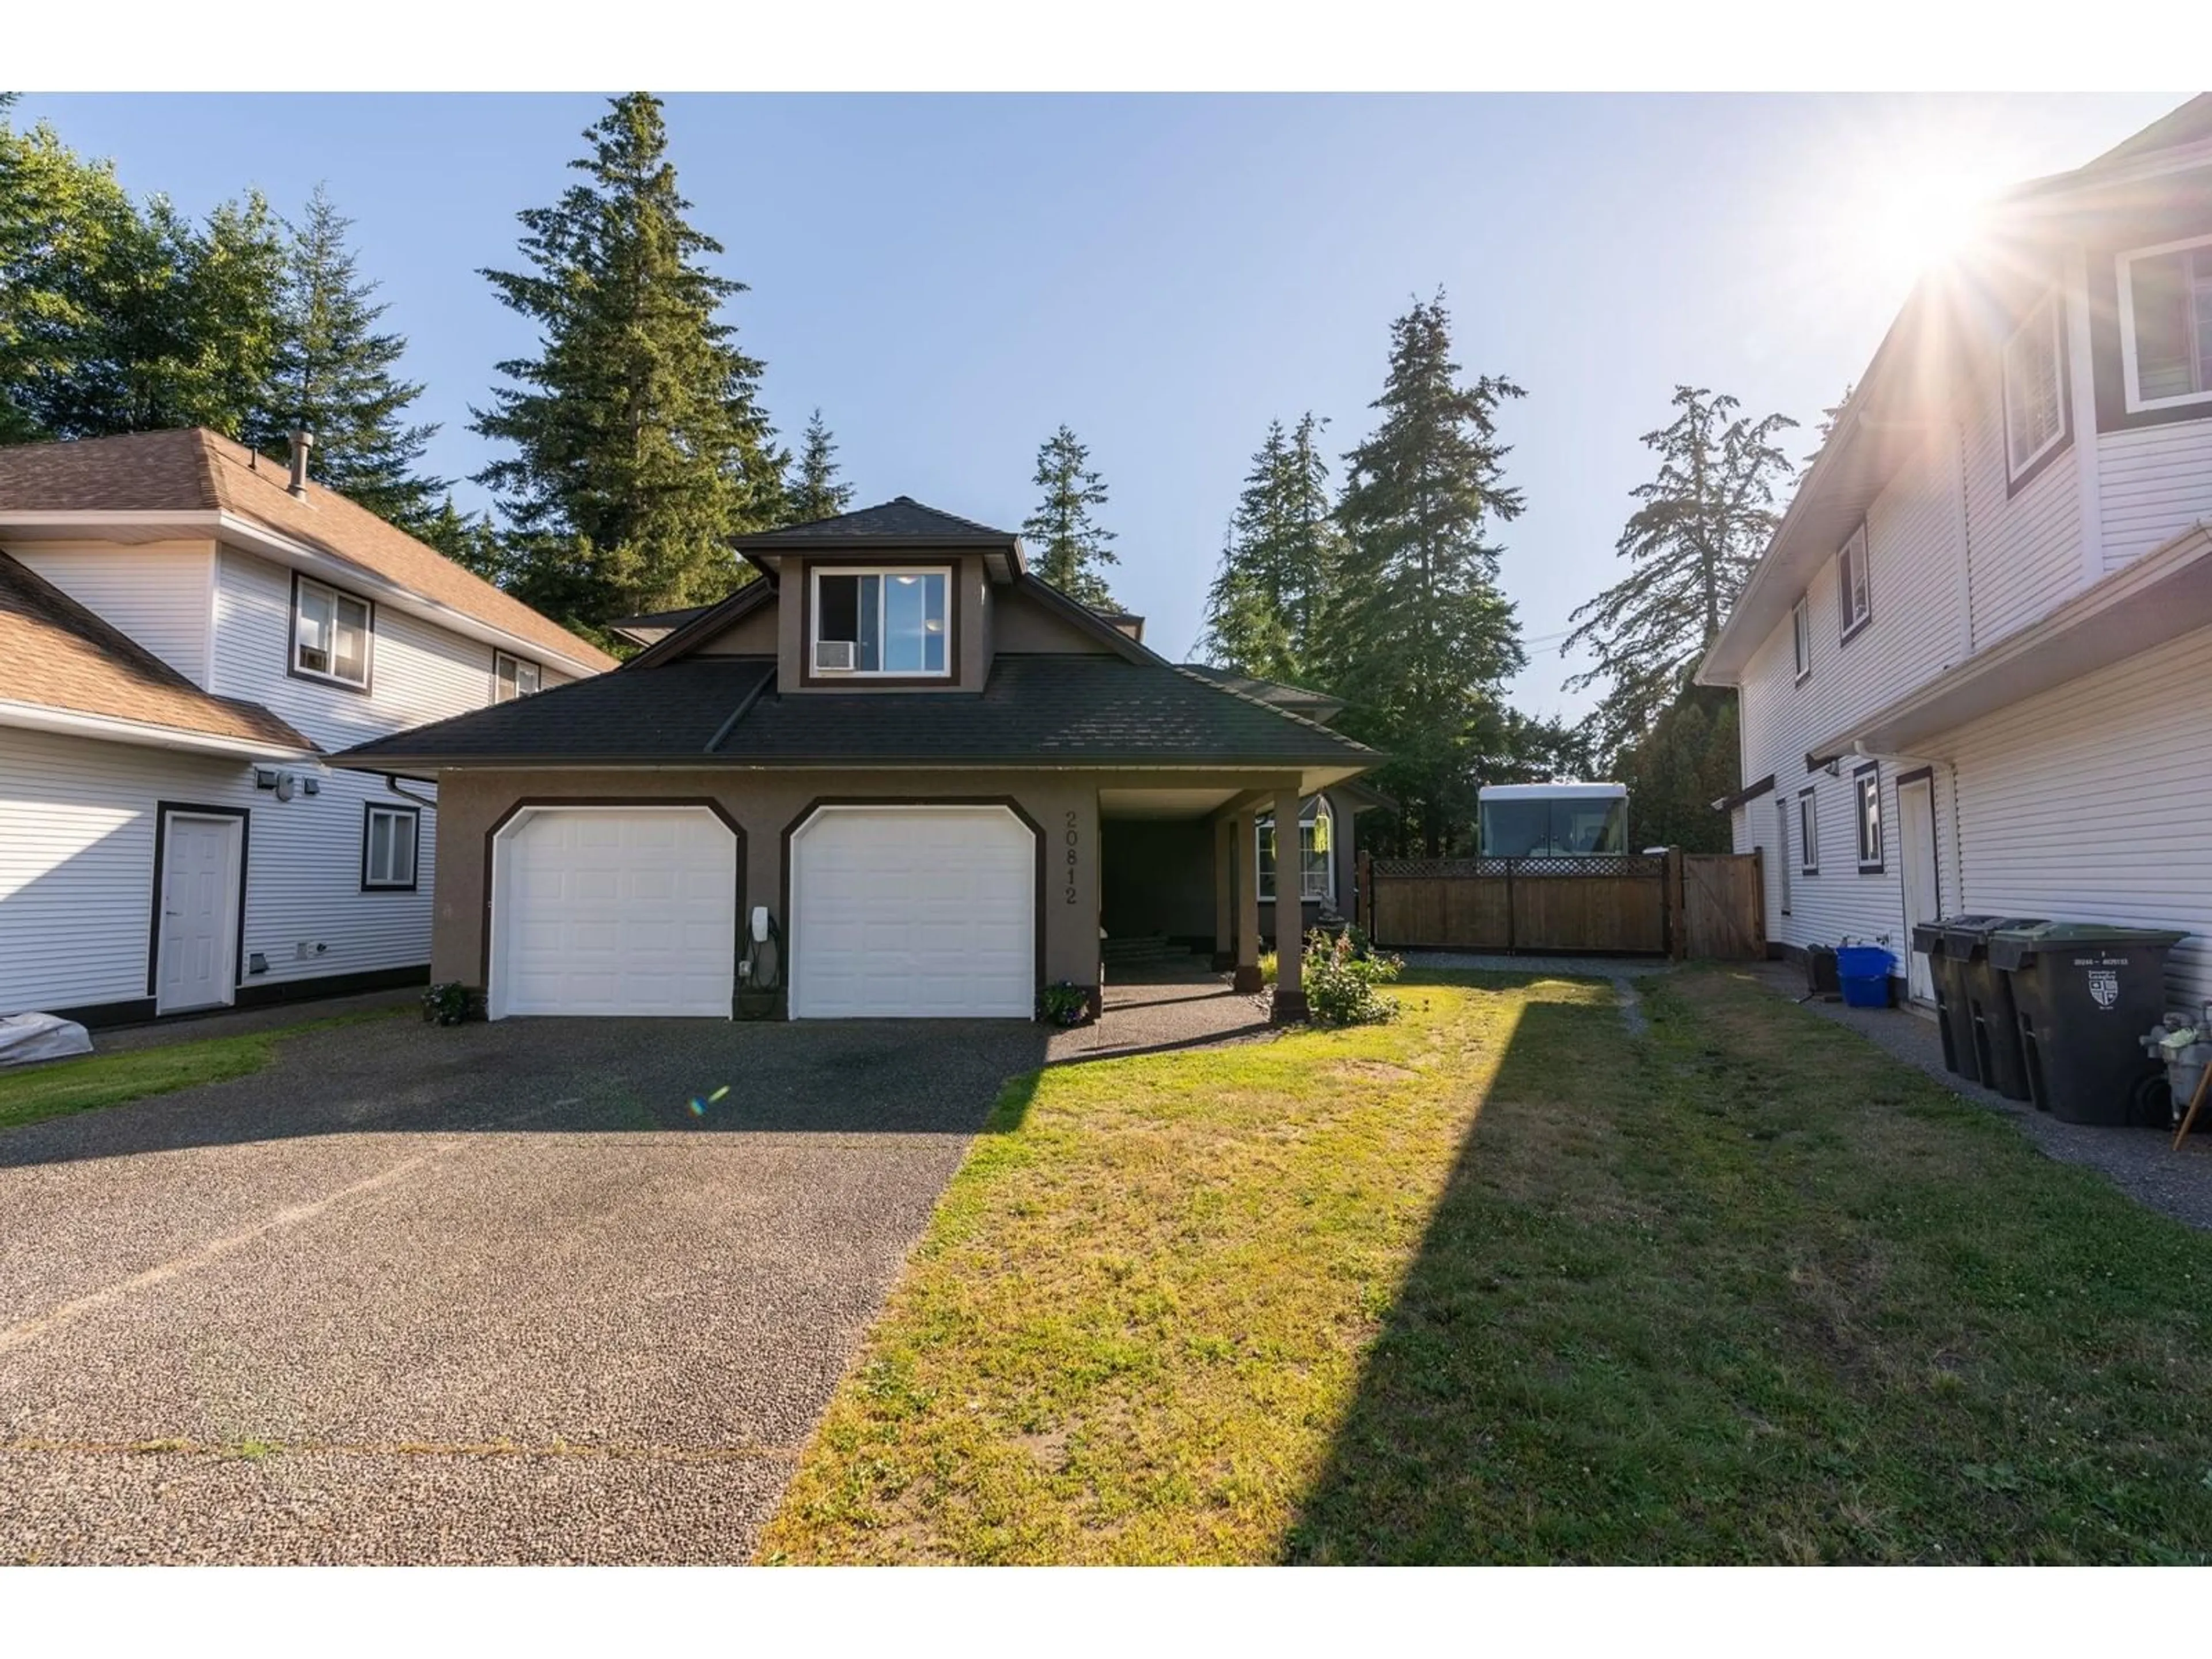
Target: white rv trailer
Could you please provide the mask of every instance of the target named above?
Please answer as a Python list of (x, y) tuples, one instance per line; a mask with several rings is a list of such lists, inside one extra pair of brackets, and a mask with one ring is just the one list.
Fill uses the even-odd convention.
[(1540, 784), (1485, 786), (1478, 792), (1480, 851), (1484, 857), (1589, 857), (1622, 854), (1629, 851), (1626, 786), (1615, 782), (1556, 782)]

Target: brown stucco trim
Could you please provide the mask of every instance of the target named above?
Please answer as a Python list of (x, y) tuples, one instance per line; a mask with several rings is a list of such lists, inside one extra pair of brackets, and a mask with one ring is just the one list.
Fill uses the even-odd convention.
[(837, 570), (880, 571), (896, 567), (859, 555), (807, 557), (797, 569), (799, 591), (799, 665), (800, 686), (809, 689), (826, 687), (865, 690), (914, 689), (975, 690), (981, 688), (963, 684), (959, 649), (963, 635), (962, 614), (968, 599), (962, 579), (965, 572), (965, 562), (956, 555), (940, 565), (921, 560), (913, 562), (915, 570), (921, 574), (942, 570), (945, 577), (947, 608), (946, 672), (940, 675), (817, 675), (812, 669), (811, 600), (817, 573)]
[(478, 980), (489, 1009), (490, 1000), (489, 952), (494, 933), (494, 860), (495, 842), (501, 830), (524, 811), (537, 809), (586, 808), (704, 808), (732, 833), (736, 904), (732, 943), (733, 986), (746, 933), (746, 836), (743, 827), (718, 800), (707, 797), (567, 796), (530, 795), (516, 799), (487, 826), (483, 836), (482, 887)]
[(782, 958), (787, 1017), (795, 978), (797, 926), (791, 911), (793, 842), (797, 833), (825, 808), (986, 806), (1005, 808), (1030, 830), (1035, 848), (1033, 912), (1033, 973), (1036, 989), (1041, 991), (1046, 981), (1046, 902), (1048, 888), (1045, 836), (1041, 825), (1011, 795), (914, 797), (857, 796), (815, 797), (785, 825), (781, 832), (779, 905), (782, 923)]

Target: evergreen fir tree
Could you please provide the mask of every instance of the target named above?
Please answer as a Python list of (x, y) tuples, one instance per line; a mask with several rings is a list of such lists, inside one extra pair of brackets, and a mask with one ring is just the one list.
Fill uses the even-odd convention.
[(494, 585), (507, 586), (514, 563), (502, 538), (488, 514), (462, 514), (451, 494), (447, 495), (440, 509), (408, 526), (417, 538)]
[(1109, 494), (1100, 474), (1089, 468), (1089, 451), (1065, 423), (1040, 447), (1033, 483), (1045, 492), (1037, 508), (1024, 523), (1023, 532), (1030, 544), (1035, 574), (1068, 595), (1096, 609), (1112, 611), (1116, 606), (1100, 567), (1119, 562), (1109, 544), (1115, 533), (1095, 523), (1091, 511), (1106, 504)]
[(1219, 570), (1208, 597), (1206, 648), (1210, 660), (1251, 674), (1300, 684), (1321, 672), (1321, 633), (1340, 550), (1327, 487), (1328, 470), (1316, 442), (1322, 422), (1309, 411), (1291, 432), (1273, 421), (1247, 476)]
[(1526, 663), (1514, 609), (1498, 588), (1500, 549), (1486, 538), (1493, 525), (1516, 519), (1523, 507), (1520, 492), (1502, 482), (1506, 447), (1497, 439), (1498, 409), (1522, 391), (1505, 378), (1486, 375), (1462, 386), (1451, 352), (1449, 317), (1441, 292), (1393, 323), (1390, 363), (1376, 432), (1346, 457), (1346, 483), (1337, 512), (1344, 538), (1338, 597), (1328, 629), (1329, 686), (1349, 702), (1341, 726), (1391, 755), (1377, 784), (1401, 801), (1399, 840), (1438, 854), (1473, 814), (1475, 761), (1504, 747), (1503, 682)]
[(303, 428), (313, 434), (315, 477), (367, 508), (418, 533), (434, 519), (433, 504), (447, 482), (415, 471), (436, 426), (407, 423), (404, 415), (423, 388), (394, 374), (406, 342), (396, 334), (374, 331), (386, 307), (374, 302), (375, 284), (361, 277), (346, 236), (351, 222), (337, 212), (323, 185), (316, 186), (302, 222), (292, 230), (281, 311), (281, 331), (271, 381), (246, 434), (249, 442), (268, 453), (286, 453), (290, 431)]
[(742, 351), (721, 310), (746, 287), (706, 267), (722, 247), (687, 222), (658, 99), (640, 92), (621, 96), (585, 135), (591, 154), (570, 165), (586, 176), (554, 205), (521, 212), (523, 271), (484, 271), (505, 305), (532, 320), (542, 336), (540, 355), (498, 365), (512, 385), (495, 389), (489, 409), (476, 410), (472, 429), (516, 451), (475, 477), (495, 491), (512, 530), (513, 589), (550, 614), (588, 626), (605, 616), (712, 602), (747, 578), (726, 544), (732, 535), (779, 522), (784, 463), (758, 397), (762, 364)]
[(1562, 649), (1587, 645), (1596, 653), (1593, 666), (1567, 681), (1570, 690), (1606, 682), (1608, 688), (1596, 716), (1600, 746), (1609, 755), (1637, 741), (1680, 696), (1695, 662), (1714, 639), (1773, 531), (1776, 491), (1792, 477), (1792, 466), (1775, 440), (1795, 422), (1778, 414), (1758, 419), (1735, 416), (1737, 399), (1682, 385), (1675, 390), (1675, 421), (1643, 439), (1661, 458), (1657, 477), (1632, 492), (1641, 503), (1621, 533), (1615, 552), (1632, 563), (1629, 575), (1571, 613), (1576, 626)]
[(803, 524), (836, 516), (848, 509), (854, 494), (853, 485), (839, 479), (840, 468), (834, 458), (837, 447), (818, 407), (814, 410), (805, 429), (793, 477), (786, 485), (784, 507), (787, 523)]

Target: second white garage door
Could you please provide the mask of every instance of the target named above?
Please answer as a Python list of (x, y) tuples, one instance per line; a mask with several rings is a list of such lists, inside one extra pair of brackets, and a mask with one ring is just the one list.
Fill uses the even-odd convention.
[(1004, 806), (823, 807), (793, 835), (791, 845), (792, 1015), (794, 1018), (856, 1017), (1031, 1017), (1036, 993), (1036, 841), (1030, 828)]
[(705, 807), (532, 808), (498, 833), (494, 875), (490, 1015), (635, 1015), (731, 1017), (737, 941), (736, 836)]

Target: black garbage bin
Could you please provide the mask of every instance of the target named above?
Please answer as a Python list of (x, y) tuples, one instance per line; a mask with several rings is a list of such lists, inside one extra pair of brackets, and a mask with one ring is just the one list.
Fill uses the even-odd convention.
[(2159, 1063), (2143, 1050), (2136, 1038), (2161, 1018), (2166, 1000), (2163, 976), (2166, 957), (2184, 933), (2061, 922), (1996, 932), (1988, 939), (1988, 961), (2010, 978), (2029, 1095), (2036, 1106), (2068, 1122), (2107, 1125), (2165, 1123), (2164, 1082)]
[(1945, 1066), (1950, 1073), (1978, 1082), (1960, 965), (1948, 957), (1945, 951), (1945, 927), (1952, 922), (1964, 923), (1975, 918), (1958, 917), (1916, 924), (1911, 932), (1911, 950), (1927, 956), (1936, 1001)]
[(1964, 1001), (1963, 1028), (1973, 1056), (1971, 1076), (2009, 1099), (2027, 1102), (2032, 1098), (2009, 976), (1992, 964), (1988, 951), (1989, 939), (1999, 930), (2020, 931), (2044, 927), (2045, 919), (2012, 917), (1960, 917), (1945, 923), (1945, 956), (1955, 963)]

